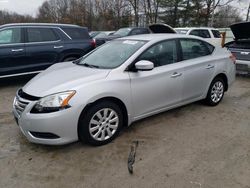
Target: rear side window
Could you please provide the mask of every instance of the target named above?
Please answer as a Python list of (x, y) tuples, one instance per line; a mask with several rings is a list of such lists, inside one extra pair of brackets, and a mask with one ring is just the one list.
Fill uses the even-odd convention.
[(70, 36), (70, 38), (74, 40), (79, 39), (88, 39), (90, 38), (89, 34), (87, 30), (83, 28), (62, 28), (65, 33), (69, 36)]
[(8, 44), (21, 43), (21, 29), (19, 28), (8, 28), (10, 29), (5, 29), (1, 31), (0, 32), (0, 44)]
[[(208, 44), (204, 42), (199, 40), (189, 39), (180, 39), (181, 47), (182, 48), (183, 60), (187, 60), (196, 58), (205, 56), (211, 54), (213, 50), (213, 46), (207, 47), (211, 44)], [(209, 49), (210, 48), (212, 49)]]
[(28, 42), (42, 42), (55, 41), (59, 40), (59, 37), (55, 34), (53, 30), (49, 28), (27, 28), (27, 38)]
[(217, 30), (212, 30), (212, 32), (215, 38), (221, 38), (221, 35), (219, 31)]
[(198, 29), (200, 30), (196, 29), (198, 30), (192, 30), (190, 33), (190, 35), (198, 36), (204, 38), (211, 38), (211, 37), (208, 30), (204, 29)]

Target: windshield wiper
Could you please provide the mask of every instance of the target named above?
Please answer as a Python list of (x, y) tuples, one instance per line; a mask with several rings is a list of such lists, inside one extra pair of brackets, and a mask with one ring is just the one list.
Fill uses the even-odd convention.
[(100, 66), (87, 64), (88, 63), (83, 63), (85, 64), (79, 64), (90, 68), (100, 68)]

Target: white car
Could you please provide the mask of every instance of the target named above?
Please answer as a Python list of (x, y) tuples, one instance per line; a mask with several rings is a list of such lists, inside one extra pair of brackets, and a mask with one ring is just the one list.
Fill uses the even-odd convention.
[(201, 37), (206, 41), (216, 46), (221, 46), (222, 42), (221, 34), (220, 33), (218, 29), (205, 27), (193, 27), (189, 28), (187, 27), (185, 28), (175, 28), (176, 32), (179, 34), (192, 35), (196, 36)]
[(111, 141), (116, 137), (123, 126), (127, 126), (140, 119), (174, 108), (196, 101), (205, 99), (208, 104), (214, 106), (220, 103), (223, 98), (224, 94), (235, 79), (235, 68), (234, 59), (229, 51), (212, 45), (197, 37), (174, 34), (146, 34), (117, 39), (103, 45), (76, 61), (55, 64), (35, 77), (17, 92), (13, 105), (13, 112), (21, 131), (31, 142), (44, 144), (59, 145), (81, 140), (93, 145), (102, 145)]

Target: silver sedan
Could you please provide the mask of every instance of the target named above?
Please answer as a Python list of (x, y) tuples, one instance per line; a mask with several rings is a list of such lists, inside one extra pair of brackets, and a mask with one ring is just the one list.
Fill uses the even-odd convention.
[(64, 144), (80, 140), (93, 145), (102, 145), (110, 142), (118, 135), (122, 126), (128, 126), (133, 122), (149, 116), (199, 100), (205, 100), (208, 105), (215, 106), (223, 99), (224, 94), (235, 79), (235, 57), (225, 49), (216, 47), (197, 37), (174, 34), (150, 34), (133, 36), (112, 41), (100, 47), (76, 61), (56, 64), (38, 75), (17, 92), (13, 105), (13, 112), (21, 131), (31, 142), (43, 144), (56, 145)]

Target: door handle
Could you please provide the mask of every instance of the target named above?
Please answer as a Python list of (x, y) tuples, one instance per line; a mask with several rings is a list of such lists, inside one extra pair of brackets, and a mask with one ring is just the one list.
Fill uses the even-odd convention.
[(182, 73), (178, 73), (176, 72), (172, 74), (171, 77), (172, 78), (174, 78), (182, 76)]
[(59, 49), (65, 47), (63, 46), (54, 46), (54, 49)]
[(25, 49), (13, 49), (10, 51), (15, 52), (21, 52)]
[(207, 69), (211, 69), (215, 67), (214, 65), (209, 65), (205, 68)]

